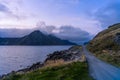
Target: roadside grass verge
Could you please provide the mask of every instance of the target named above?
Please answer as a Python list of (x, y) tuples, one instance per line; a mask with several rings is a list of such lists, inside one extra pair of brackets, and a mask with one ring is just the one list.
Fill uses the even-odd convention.
[(40, 69), (34, 70), (36, 71), (29, 72), (22, 74), (17, 74), (15, 73), (10, 75), (3, 78), (2, 80), (91, 80), (93, 79), (89, 76), (87, 63), (83, 62), (72, 62), (72, 63), (60, 65), (58, 66), (48, 67), (44, 67)]

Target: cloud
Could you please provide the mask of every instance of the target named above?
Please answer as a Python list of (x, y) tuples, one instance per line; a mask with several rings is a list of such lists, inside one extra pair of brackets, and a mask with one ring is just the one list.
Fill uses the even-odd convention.
[[(57, 3), (66, 4), (73, 4), (71, 5), (76, 4), (77, 4), (81, 1), (79, 0), (57, 0)], [(56, 2), (56, 0), (55, 0), (49, 0), (47, 1)]]
[(56, 26), (51, 26), (53, 25), (49, 26), (44, 23), (46, 22), (41, 21), (39, 22), (38, 22), (35, 29), (38, 30), (39, 30), (44, 33), (47, 34), (51, 34), (56, 28)]
[[(23, 7), (24, 9), (26, 8), (22, 6), (24, 6), (24, 4), (23, 0), (0, 0), (0, 12), (1, 10), (2, 14), (1, 16), (5, 15), (4, 16), (3, 19), (6, 18), (13, 20), (24, 20), (32, 17), (33, 19), (33, 15), (35, 18), (35, 14), (29, 13), (28, 13), (25, 11), (23, 11)], [(1, 17), (1, 18), (2, 18), (3, 17)]]
[(28, 29), (18, 29), (12, 28), (14, 29), (0, 29), (0, 37), (23, 37), (23, 36), (28, 34), (34, 30)]
[(10, 12), (9, 9), (10, 8), (8, 8), (4, 5), (0, 3), (0, 12), (3, 12), (7, 13), (5, 12), (9, 13)]
[(3, 15), (4, 17), (2, 18), (6, 18), (13, 17), (18, 19), (18, 16), (13, 13), (10, 9), (11, 8), (7, 8), (9, 7), (4, 4), (0, 3), (0, 11), (2, 14), (1, 15), (1, 19)]
[(101, 22), (103, 28), (104, 27), (108, 27), (108, 26), (113, 24), (118, 23), (120, 22), (120, 10), (119, 12), (120, 8), (120, 1), (116, 1), (116, 2), (109, 3), (107, 6), (103, 7), (102, 7), (96, 11), (94, 15), (95, 19), (96, 19)]
[(90, 40), (92, 37), (93, 36), (86, 31), (79, 29), (81, 28), (77, 28), (74, 26), (66, 25), (58, 27), (56, 26), (50, 26), (45, 24), (45, 22), (38, 22), (37, 25), (38, 26), (34, 29), (38, 29), (44, 33), (51, 34), (52, 34), (62, 39), (69, 40), (73, 42), (77, 42), (79, 44), (83, 43)]
[(90, 34), (88, 32), (84, 31), (79, 28), (75, 28), (74, 26), (70, 26), (66, 25), (67, 26), (62, 26), (58, 29), (57, 33), (55, 33), (53, 34), (62, 39), (66, 39), (72, 41), (73, 42), (77, 42), (79, 44), (83, 43), (90, 40), (91, 38)]

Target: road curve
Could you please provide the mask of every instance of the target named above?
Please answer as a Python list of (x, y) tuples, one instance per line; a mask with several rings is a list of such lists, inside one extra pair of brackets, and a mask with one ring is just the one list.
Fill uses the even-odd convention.
[(120, 80), (120, 68), (115, 67), (98, 59), (94, 56), (87, 50), (85, 46), (83, 46), (83, 50), (87, 60), (89, 68), (90, 75), (96, 80)]

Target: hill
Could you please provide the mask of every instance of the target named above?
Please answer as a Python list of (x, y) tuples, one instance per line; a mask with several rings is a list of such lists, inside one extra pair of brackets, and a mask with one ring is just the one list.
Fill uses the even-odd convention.
[(120, 66), (120, 23), (116, 24), (113, 25), (108, 27), (109, 28), (99, 33), (98, 32), (98, 36), (97, 34), (93, 39), (94, 40), (91, 40), (87, 47), (88, 47), (89, 50), (93, 53), (94, 53), (94, 55), (103, 60), (117, 66)]
[(38, 30), (37, 30), (33, 32), (28, 35), (25, 36), (20, 38), (0, 38), (0, 45), (77, 45), (74, 43), (70, 42), (67, 40), (62, 40), (52, 35), (48, 35), (44, 34)]

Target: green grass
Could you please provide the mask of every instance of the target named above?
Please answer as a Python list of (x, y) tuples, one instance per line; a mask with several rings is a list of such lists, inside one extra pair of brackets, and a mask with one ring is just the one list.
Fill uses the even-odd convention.
[(39, 69), (35, 71), (20, 75), (21, 74), (12, 74), (9, 76), (1, 80), (91, 80), (93, 79), (89, 76), (88, 71), (87, 64), (82, 62), (74, 62), (69, 64), (68, 64), (55, 67), (51, 67)]

